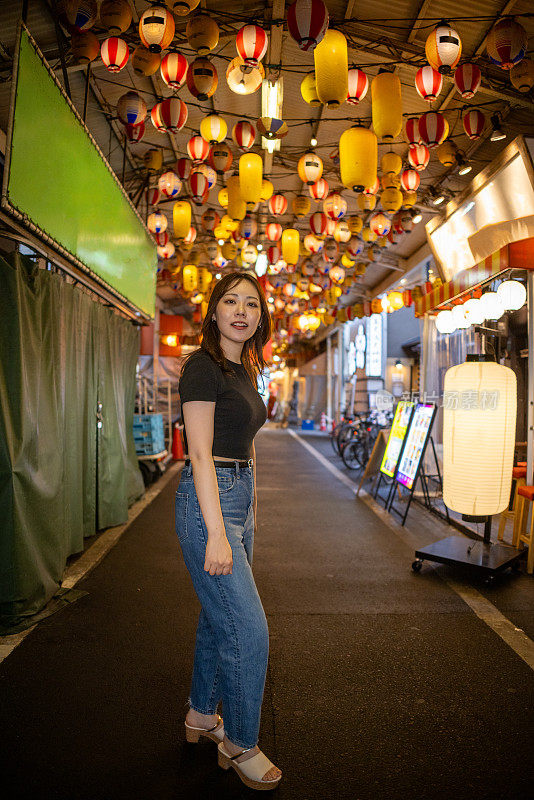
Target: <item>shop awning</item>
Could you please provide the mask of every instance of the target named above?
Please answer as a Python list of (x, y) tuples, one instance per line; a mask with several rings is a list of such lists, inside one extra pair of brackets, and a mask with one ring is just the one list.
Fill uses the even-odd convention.
[(534, 239), (530, 238), (517, 242), (510, 243), (474, 266), (457, 274), (454, 279), (434, 289), (415, 301), (415, 315), (419, 317), (446, 306), (457, 298), (496, 277), (501, 273), (511, 268), (520, 269), (534, 270)]

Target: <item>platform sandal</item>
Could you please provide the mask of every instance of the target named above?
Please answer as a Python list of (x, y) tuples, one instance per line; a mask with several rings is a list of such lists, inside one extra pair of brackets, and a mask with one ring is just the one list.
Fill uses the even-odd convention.
[(192, 743), (197, 743), (201, 735), (211, 739), (212, 740), (217, 743), (222, 742), (224, 735), (223, 719), (218, 714), (218, 722), (212, 728), (208, 729), (201, 728), (190, 726), (185, 721), (186, 737), (187, 742)]
[(239, 763), (234, 760), (252, 748), (247, 748), (238, 753), (234, 756), (230, 756), (224, 749), (222, 741), (218, 746), (218, 765), (227, 771), (232, 766), (244, 784), (248, 787), (257, 790), (271, 790), (277, 787), (282, 777), (281, 776), (273, 780), (264, 781), (262, 778), (271, 768), (275, 766), (265, 755), (262, 751), (248, 759)]

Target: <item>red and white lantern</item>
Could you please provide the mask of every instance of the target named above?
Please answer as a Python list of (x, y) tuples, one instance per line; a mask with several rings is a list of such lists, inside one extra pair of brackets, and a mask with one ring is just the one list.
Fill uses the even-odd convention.
[(197, 235), (197, 231), (192, 225), (183, 240), (184, 245), (185, 244), (192, 244), (195, 242)]
[(421, 143), (421, 140), (419, 132), (419, 117), (409, 117), (406, 123), (406, 137), (409, 144), (417, 144)]
[(158, 187), (160, 192), (165, 196), (169, 198), (177, 196), (181, 190), (182, 184), (177, 175), (172, 171), (168, 171), (161, 175), (158, 181)]
[(465, 63), (457, 67), (454, 74), (454, 80), (456, 88), (463, 99), (469, 99), (473, 97), (479, 89), (481, 81), (481, 69), (475, 64), (469, 63)]
[(368, 78), (362, 70), (358, 68), (353, 68), (348, 71), (348, 89), (347, 102), (356, 105), (365, 98), (368, 90), (369, 84)]
[(191, 198), (196, 205), (202, 205), (207, 198), (209, 190), (208, 181), (205, 175), (201, 171), (195, 170), (191, 172), (188, 183), (191, 195)]
[(128, 46), (124, 40), (118, 37), (109, 37), (102, 42), (100, 50), (102, 60), (109, 72), (114, 73), (120, 72), (126, 65), (130, 55)]
[(479, 139), (484, 129), (485, 121), (485, 115), (480, 110), (475, 108), (468, 111), (463, 118), (463, 125), (465, 132), (470, 139), (473, 140)]
[(161, 62), (160, 67), (161, 76), (167, 85), (174, 89), (179, 89), (185, 83), (188, 69), (188, 63), (185, 57), (180, 53), (176, 51), (171, 51), (164, 56)]
[(141, 141), (144, 135), (145, 131), (145, 122), (143, 121), (140, 123), (135, 125), (129, 124), (125, 124), (124, 127), (125, 133), (128, 140), (133, 143)]
[(164, 247), (169, 241), (169, 235), (167, 231), (162, 232), (154, 234), (153, 237), (159, 247)]
[(316, 212), (310, 216), (310, 229), (313, 234), (318, 237), (322, 237), (326, 235), (327, 229), (327, 223), (328, 219), (325, 213), (321, 212)]
[(276, 242), (280, 240), (282, 233), (282, 226), (278, 223), (269, 223), (266, 227), (266, 235), (269, 240), (273, 242)]
[(186, 181), (189, 177), (191, 172), (191, 161), (184, 157), (180, 157), (176, 162), (174, 167), (174, 171), (179, 177), (182, 181)]
[(195, 135), (188, 140), (187, 147), (188, 154), (193, 164), (199, 164), (205, 160), (209, 154), (210, 146), (201, 135)]
[(214, 230), (218, 226), (220, 222), (220, 217), (216, 210), (210, 207), (206, 209), (202, 215), (201, 219), (201, 223), (202, 227), (205, 231), (210, 232)]
[(275, 194), (268, 200), (268, 207), (271, 214), (276, 215), (282, 215), (286, 213), (288, 204), (286, 199), (283, 195), (279, 194)]
[(443, 84), (443, 78), (441, 74), (430, 66), (426, 65), (418, 70), (415, 77), (415, 86), (418, 93), (423, 99), (429, 102), (436, 100), (441, 91)]
[(149, 206), (154, 206), (161, 200), (161, 194), (158, 187), (154, 187), (148, 189), (145, 193), (145, 197), (147, 202)]
[(328, 27), (329, 19), (328, 11), (322, 0), (295, 0), (287, 11), (287, 24), (290, 35), (297, 43), (301, 50), (313, 50), (318, 43), (322, 40)]
[(188, 111), (186, 104), (178, 98), (172, 97), (156, 104), (151, 111), (151, 119), (154, 126), (159, 132), (163, 132), (178, 133), (187, 121)]
[(256, 136), (256, 131), (253, 124), (246, 120), (239, 120), (234, 126), (232, 132), (232, 138), (235, 144), (241, 149), (245, 151), (249, 150), (254, 144)]
[(523, 59), (528, 49), (528, 36), (525, 28), (511, 17), (504, 17), (497, 21), (491, 30), (486, 40), (486, 47), (489, 58), (503, 69), (509, 70)]
[(223, 174), (229, 170), (232, 164), (233, 160), (232, 152), (226, 143), (223, 142), (212, 145), (208, 157), (208, 162), (213, 169), (219, 174)]
[(402, 188), (407, 192), (417, 191), (420, 183), (420, 176), (418, 172), (414, 169), (407, 169), (402, 172), (401, 177), (401, 182)]
[(248, 67), (256, 68), (267, 51), (268, 42), (268, 38), (264, 29), (254, 24), (247, 24), (241, 28), (236, 37), (236, 47), (238, 54), (243, 60)]
[(329, 191), (329, 187), (328, 183), (325, 179), (321, 178), (315, 183), (311, 186), (309, 186), (309, 191), (310, 195), (314, 200), (319, 201), (326, 199), (328, 195)]
[(372, 215), (369, 222), (369, 226), (375, 235), (379, 236), (386, 236), (389, 232), (391, 228), (391, 221), (383, 212), (379, 212), (373, 215)]
[(336, 221), (345, 215), (347, 208), (347, 201), (337, 192), (331, 192), (324, 201), (323, 206), (323, 210), (329, 219)]
[(281, 252), (280, 248), (276, 245), (272, 245), (267, 248), (267, 256), (269, 264), (276, 264), (280, 260), (281, 256)]
[(337, 242), (332, 239), (328, 239), (325, 243), (323, 250), (323, 256), (324, 260), (328, 263), (335, 261), (339, 254), (339, 246)]
[(429, 149), (424, 144), (410, 144), (408, 152), (408, 161), (413, 168), (419, 172), (424, 170), (428, 164), (430, 156)]
[(363, 194), (368, 195), (376, 195), (380, 189), (380, 182), (377, 175), (375, 182), (369, 187), (366, 187), (363, 192)]
[(432, 149), (437, 147), (444, 141), (448, 134), (449, 130), (449, 125), (442, 113), (430, 111), (424, 114), (420, 117), (418, 126), (420, 139), (428, 148)]

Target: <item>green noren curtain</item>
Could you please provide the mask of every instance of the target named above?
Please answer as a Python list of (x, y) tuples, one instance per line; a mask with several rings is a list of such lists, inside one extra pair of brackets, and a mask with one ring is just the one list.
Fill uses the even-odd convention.
[[(16, 254), (10, 263), (0, 257), (0, 618), (6, 625), (39, 611), (59, 588), (68, 556), (84, 549), (84, 538), (101, 529), (127, 521), (128, 506), (143, 493), (143, 483), (137, 464), (132, 428), (135, 393), (135, 369), (139, 348), (138, 333), (133, 326), (54, 273), (37, 268), (32, 260)], [(102, 427), (97, 427), (97, 402), (102, 404)]]

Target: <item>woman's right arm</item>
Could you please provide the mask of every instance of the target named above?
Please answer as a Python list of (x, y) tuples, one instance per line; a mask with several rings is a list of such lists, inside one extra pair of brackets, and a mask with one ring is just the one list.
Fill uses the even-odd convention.
[(208, 533), (208, 539), (204, 569), (211, 575), (232, 574), (232, 551), (227, 538), (220, 504), (217, 477), (212, 455), (214, 423), (215, 402), (197, 401), (183, 402), (182, 410), (187, 436), (189, 455), (193, 470), (194, 483), (201, 511)]

